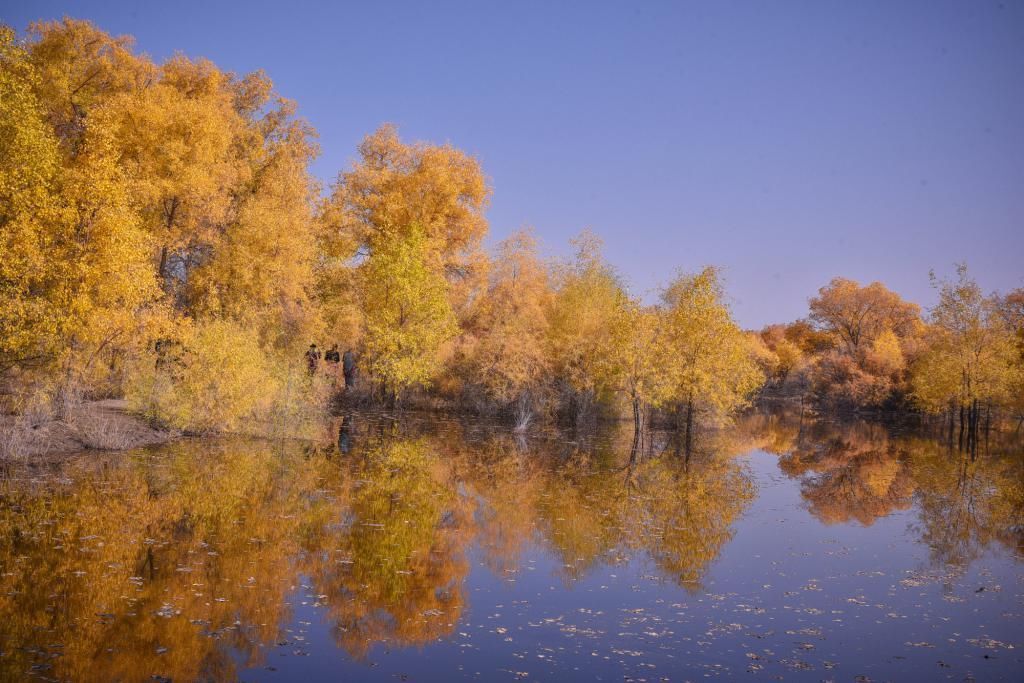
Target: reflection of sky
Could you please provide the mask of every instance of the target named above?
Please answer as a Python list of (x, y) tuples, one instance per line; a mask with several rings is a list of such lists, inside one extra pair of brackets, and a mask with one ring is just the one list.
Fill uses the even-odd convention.
[[(536, 544), (529, 545), (511, 582), (494, 575), (477, 545), (470, 551), (471, 571), (464, 585), (468, 603), (452, 636), (422, 649), (373, 648), (366, 663), (354, 664), (331, 644), (329, 628), (310, 607), (297, 604), (292, 629), (305, 629), (307, 656), (294, 656), (295, 643), (271, 650), (267, 661), (280, 671), (253, 670), (243, 673), (246, 680), (308, 680), (348, 679), (392, 681), (404, 674), (411, 680), (515, 680), (514, 672), (530, 672), (526, 680), (620, 680), (625, 676), (658, 680), (660, 676), (698, 678), (713, 672), (727, 680), (745, 675), (749, 664), (764, 665), (763, 675), (783, 675), (786, 680), (851, 680), (862, 673), (876, 680), (935, 680), (940, 674), (972, 672), (979, 679), (1011, 679), (1016, 668), (1012, 651), (981, 650), (967, 641), (984, 636), (1019, 645), (1021, 617), (1006, 616), (1006, 599), (991, 589), (1016, 590), (1016, 567), (998, 548), (944, 586), (941, 570), (930, 569), (928, 550), (906, 529), (917, 513), (900, 510), (865, 527), (858, 524), (823, 525), (806, 511), (797, 481), (780, 474), (774, 456), (755, 451), (747, 460), (759, 495), (735, 527), (736, 534), (712, 565), (699, 592), (691, 593), (662, 578), (649, 561), (637, 556), (620, 565), (598, 565), (578, 582), (565, 584), (561, 562)], [(903, 586), (899, 581), (923, 575), (929, 577), (922, 586)], [(310, 591), (299, 590), (292, 603), (300, 603)], [(937, 665), (940, 660), (954, 665), (950, 670)]]
[(30, 19), (68, 15), (93, 19), (111, 32), (135, 34), (140, 48), (162, 59), (178, 49), (240, 72), (263, 68), (319, 131), (323, 153), (314, 171), (328, 181), (353, 158), (358, 140), (385, 120), (397, 123), (409, 138), (451, 142), (480, 156), (496, 190), (490, 215), (495, 238), (525, 224), (533, 225), (550, 248), (565, 253), (567, 237), (588, 226), (606, 239), (610, 257), (640, 294), (664, 282), (678, 266), (692, 271), (709, 262), (725, 267), (738, 318), (746, 327), (804, 316), (806, 299), (836, 274), (864, 281), (880, 279), (908, 298), (929, 304), (928, 271), (952, 272), (952, 263), (966, 259), (986, 290), (1024, 286), (1019, 254), (1024, 253), (1024, 91), (1019, 82), (1024, 69), (1024, 4), (1012, 2), (790, 3), (497, 3), (347, 4), (139, 2), (37, 0), (31, 3), (2, 3), (0, 19), (22, 28)]

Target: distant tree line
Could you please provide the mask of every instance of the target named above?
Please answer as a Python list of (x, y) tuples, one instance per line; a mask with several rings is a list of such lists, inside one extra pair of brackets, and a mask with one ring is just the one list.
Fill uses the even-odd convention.
[(1020, 421), (1024, 416), (1024, 289), (986, 295), (962, 264), (953, 279), (932, 278), (939, 302), (926, 313), (877, 282), (863, 286), (849, 279), (836, 278), (809, 301), (809, 317), (787, 325), (768, 325), (757, 335), (763, 347), (761, 365), (769, 378), (765, 392), (804, 396), (823, 409), (846, 411), (917, 410), (946, 419), (950, 438), (969, 450), (977, 446), (978, 435), (1002, 415)]

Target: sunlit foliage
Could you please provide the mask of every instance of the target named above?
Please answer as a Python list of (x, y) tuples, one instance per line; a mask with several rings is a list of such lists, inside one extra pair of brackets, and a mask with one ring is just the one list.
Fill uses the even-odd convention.
[(145, 414), (176, 428), (197, 432), (238, 429), (246, 418), (253, 418), (260, 412), (266, 412), (279, 387), (253, 333), (234, 324), (222, 320), (198, 324), (179, 339), (161, 341), (156, 353), (144, 355), (140, 360), (128, 392), (130, 404)]
[(919, 316), (920, 308), (915, 304), (907, 302), (878, 282), (862, 287), (855, 281), (844, 278), (834, 278), (828, 286), (820, 289), (818, 296), (809, 300), (810, 319), (832, 335), (851, 352), (855, 352), (864, 346), (873, 343), (877, 337), (888, 330), (902, 336), (912, 333)]
[(550, 390), (551, 357), (545, 346), (549, 325), (548, 315), (553, 295), (548, 268), (539, 258), (537, 240), (528, 231), (515, 234), (498, 245), (490, 270), (487, 284), (467, 323), (460, 350), (465, 383), (471, 387), (479, 386), (488, 399), (502, 406), (514, 406), (522, 414), (532, 413), (536, 409), (543, 409)]
[[(572, 241), (574, 257), (564, 262), (545, 260), (532, 234), (514, 233), (489, 255), (484, 252), (490, 185), (478, 158), (449, 144), (403, 141), (388, 123), (362, 140), (355, 160), (326, 192), (311, 174), (316, 134), (262, 72), (239, 75), (182, 54), (158, 62), (86, 21), (66, 19), (32, 25), (23, 40), (6, 26), (0, 32), (0, 381), (15, 406), (48, 402), (61, 418), (77, 400), (132, 395), (133, 405), (169, 425), (195, 431), (246, 430), (244, 423), (303, 413), (296, 397), (307, 395), (325, 403), (323, 371), (300, 383), (293, 372), (310, 342), (352, 350), (361, 381), (347, 399), (437, 405), (514, 417), (522, 430), (535, 418), (633, 418), (638, 431), (653, 421), (719, 419), (748, 404), (759, 390), (816, 399), (818, 406), (848, 410), (903, 408), (912, 389), (917, 405), (931, 411), (970, 402), (974, 424), (981, 404), (1024, 412), (1024, 337), (1019, 292), (992, 298), (948, 285), (926, 331), (919, 309), (882, 285), (835, 278), (810, 300), (809, 319), (744, 333), (732, 318), (720, 271), (713, 267), (672, 279), (654, 305), (629, 289), (589, 231)], [(970, 330), (959, 328), (957, 306), (981, 321)], [(160, 356), (177, 347), (172, 364)]]
[(460, 312), (472, 287), (483, 272), (480, 245), (487, 230), (484, 214), (491, 192), (479, 163), (475, 158), (451, 146), (401, 142), (395, 126), (385, 125), (363, 140), (358, 149), (359, 159), (352, 168), (340, 174), (326, 205), (324, 219), (329, 251), (338, 256), (372, 255), (377, 251), (410, 239), (414, 230), (420, 231), (427, 266), (451, 281), (450, 295), (453, 307)]
[(549, 313), (549, 325), (546, 343), (554, 369), (562, 384), (561, 389), (577, 413), (584, 413), (590, 409), (600, 387), (601, 375), (602, 351), (607, 348), (612, 324), (626, 298), (623, 286), (617, 274), (601, 255), (601, 241), (591, 233), (584, 233), (571, 242), (577, 251), (572, 262), (558, 265), (554, 271), (555, 291)]
[(155, 281), (147, 266), (149, 243), (132, 208), (129, 180), (115, 162), (115, 137), (101, 128), (77, 140), (73, 150), (66, 147), (49, 124), (47, 111), (36, 90), (43, 88), (43, 80), (28, 51), (16, 44), (9, 28), (0, 29), (0, 253), (0, 369), (42, 365), (62, 374), (64, 381), (71, 381), (74, 374), (88, 372), (102, 350), (136, 333), (138, 310), (156, 296)]
[(365, 347), (370, 368), (386, 390), (394, 395), (411, 386), (428, 384), (440, 369), (439, 347), (455, 335), (458, 326), (448, 296), (447, 282), (438, 272), (431, 268), (424, 247), (425, 237), (418, 228), (379, 245), (362, 271), (366, 332)]
[(680, 275), (662, 291), (666, 345), (669, 351), (665, 369), (669, 374), (673, 399), (692, 407), (697, 402), (717, 413), (726, 413), (745, 403), (764, 381), (764, 376), (757, 364), (750, 340), (733, 320), (727, 306), (720, 276), (715, 268), (707, 268), (695, 275)]
[(970, 278), (965, 267), (957, 268), (957, 280), (936, 281), (940, 301), (930, 312), (930, 325), (928, 329), (928, 347), (915, 366), (913, 375), (914, 397), (925, 410), (939, 412), (953, 405), (958, 407), (976, 404), (997, 405), (1009, 402), (1014, 387), (1019, 387), (1022, 364), (1015, 342), (1015, 336), (1000, 313), (997, 298), (985, 296), (975, 281)]

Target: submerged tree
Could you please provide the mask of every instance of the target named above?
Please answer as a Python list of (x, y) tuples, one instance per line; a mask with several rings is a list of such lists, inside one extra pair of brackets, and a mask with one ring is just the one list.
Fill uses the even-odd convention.
[(639, 435), (644, 426), (646, 414), (649, 408), (661, 406), (670, 396), (671, 387), (665, 369), (669, 360), (665, 343), (664, 321), (660, 311), (653, 307), (645, 308), (635, 301), (622, 300), (613, 319), (607, 346), (601, 351), (603, 383), (624, 393), (632, 409), (635, 434)]
[(664, 341), (667, 357), (664, 370), (668, 374), (671, 400), (685, 410), (687, 444), (692, 441), (694, 411), (702, 406), (717, 414), (724, 414), (745, 403), (764, 381), (764, 377), (755, 360), (748, 338), (733, 320), (724, 299), (724, 293), (718, 270), (706, 268), (696, 275), (681, 274), (662, 291), (664, 314)]
[(968, 446), (975, 446), (983, 408), (986, 412), (1010, 401), (1012, 388), (1019, 385), (1022, 367), (1013, 334), (1000, 314), (997, 297), (984, 295), (978, 285), (969, 275), (964, 265), (957, 267), (957, 280), (932, 279), (939, 293), (939, 302), (930, 312), (927, 349), (914, 366), (912, 379), (914, 400), (925, 410), (936, 413), (949, 409), (951, 432), (953, 418), (959, 413), (961, 443), (966, 436)]

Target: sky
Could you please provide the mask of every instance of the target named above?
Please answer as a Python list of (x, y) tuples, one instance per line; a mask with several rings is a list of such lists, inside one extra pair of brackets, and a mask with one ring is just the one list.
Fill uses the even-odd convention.
[(262, 68), (318, 131), (322, 151), (312, 170), (326, 185), (354, 161), (358, 142), (384, 122), (396, 123), (404, 139), (452, 144), (478, 157), (492, 185), (489, 245), (522, 227), (531, 227), (551, 255), (569, 255), (568, 239), (587, 228), (605, 240), (605, 253), (635, 293), (650, 300), (677, 271), (721, 266), (736, 319), (747, 328), (806, 316), (808, 298), (835, 276), (880, 282), (926, 307), (935, 301), (928, 271), (952, 276), (955, 263), (965, 262), (985, 290), (1024, 288), (1024, 3), (1015, 0), (803, 2), (357, 2), (175, 2), (0, 0), (0, 20), (22, 31), (30, 21), (68, 16), (89, 19), (108, 32), (135, 36), (137, 49), (161, 60), (177, 52), (209, 59), (238, 74)]

